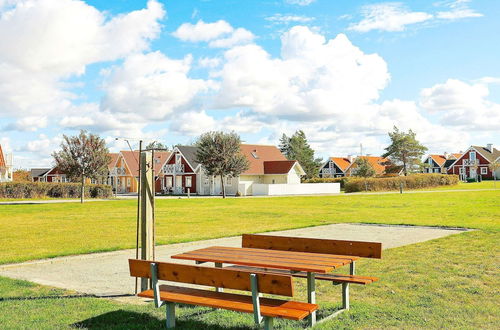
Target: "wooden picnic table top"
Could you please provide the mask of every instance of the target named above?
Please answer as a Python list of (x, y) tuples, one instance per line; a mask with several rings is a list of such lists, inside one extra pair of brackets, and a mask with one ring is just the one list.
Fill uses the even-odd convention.
[(248, 248), (213, 246), (183, 253), (172, 256), (173, 259), (195, 260), (201, 262), (210, 262), (225, 263), (239, 265), (289, 270), (294, 271), (301, 271), (319, 273), (328, 273), (340, 267), (359, 259), (359, 257), (353, 256), (312, 253)]

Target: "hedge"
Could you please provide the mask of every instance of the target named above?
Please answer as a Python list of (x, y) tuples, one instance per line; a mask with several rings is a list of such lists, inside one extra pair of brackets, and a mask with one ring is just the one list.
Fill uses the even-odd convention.
[(403, 189), (417, 189), (434, 187), (446, 185), (455, 185), (459, 183), (459, 178), (457, 175), (437, 174), (414, 174), (409, 176), (392, 177), (386, 178), (351, 178), (345, 185), (345, 192), (347, 193), (351, 192), (370, 191), (384, 191), (399, 190), (402, 183)]
[[(79, 198), (81, 195), (81, 185), (78, 183), (64, 183), (30, 182), (8, 182), (6, 183), (0, 183), (0, 198)], [(108, 185), (88, 184), (85, 187), (85, 198), (107, 198), (112, 197), (112, 187)]]
[(348, 177), (338, 177), (336, 178), (314, 178), (308, 179), (303, 181), (303, 183), (340, 183), (340, 187), (343, 188), (344, 188), (346, 182), (350, 180), (350, 178)]

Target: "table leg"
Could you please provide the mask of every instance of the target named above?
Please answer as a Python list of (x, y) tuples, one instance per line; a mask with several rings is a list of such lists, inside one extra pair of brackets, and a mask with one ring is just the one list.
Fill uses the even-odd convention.
[[(220, 268), (222, 268), (222, 265), (224, 264), (217, 262), (215, 262), (215, 267)], [(220, 288), (216, 287), (215, 290), (217, 292), (223, 292), (223, 288)]]
[[(307, 285), (308, 299), (308, 303), (316, 304), (315, 280), (315, 274), (312, 272), (307, 272)], [(316, 322), (316, 311), (315, 311), (310, 314), (309, 318), (309, 322), (308, 322), (310, 327), (314, 326)]]
[[(349, 293), (349, 283), (342, 283), (342, 308), (344, 309), (348, 309), (350, 308)], [(355, 273), (355, 262), (353, 261), (350, 265), (350, 275), (354, 275)]]

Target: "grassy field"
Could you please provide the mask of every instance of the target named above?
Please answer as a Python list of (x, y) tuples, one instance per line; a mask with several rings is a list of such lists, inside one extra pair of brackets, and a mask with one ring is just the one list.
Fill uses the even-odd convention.
[[(358, 263), (358, 273), (379, 276), (381, 280), (369, 286), (353, 286), (351, 290), (351, 310), (338, 318), (317, 327), (323, 329), (340, 328), (344, 329), (365, 328), (396, 328), (427, 329), (437, 328), (496, 329), (500, 327), (500, 313), (498, 291), (500, 286), (499, 267), (499, 233), (479, 230), (385, 251), (383, 260), (364, 260)], [(164, 308), (156, 309), (150, 304), (144, 305), (125, 304), (104, 299), (88, 298), (53, 298), (60, 294), (72, 294), (22, 281), (0, 278), (0, 296), (6, 300), (0, 301), (0, 329), (32, 328), (45, 329), (79, 327), (105, 329), (156, 329), (164, 326)], [(253, 326), (252, 315), (204, 308), (185, 307), (178, 308), (178, 327), (184, 329), (247, 329)], [(340, 287), (319, 281), (317, 285), (319, 303), (323, 314), (335, 310), (340, 304)], [(299, 328), (305, 324), (280, 320), (276, 325), (283, 329)], [(305, 281), (297, 281), (298, 299), (304, 299)], [(18, 300), (14, 297), (38, 297), (41, 299)]]
[[(347, 195), (316, 197), (294, 197), (233, 199), (168, 199), (158, 200), (156, 206), (156, 231), (158, 244), (164, 244), (205, 239), (249, 233), (296, 228), (343, 222), (355, 222), (462, 227), (497, 230), (500, 219), (499, 191), (457, 192), (372, 195)], [(10, 247), (0, 250), (0, 263), (7, 263), (66, 255), (132, 248), (135, 242), (135, 200), (126, 200), (83, 204), (75, 203), (28, 205), (0, 205), (0, 246)]]

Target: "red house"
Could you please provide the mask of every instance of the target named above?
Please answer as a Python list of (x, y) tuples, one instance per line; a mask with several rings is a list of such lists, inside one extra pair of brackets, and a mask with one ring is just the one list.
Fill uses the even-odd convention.
[(474, 179), (493, 179), (493, 173), (489, 167), (489, 165), (497, 160), (500, 156), (500, 150), (494, 148), (492, 144), (488, 144), (486, 147), (480, 146), (471, 146), (448, 168), (447, 173), (450, 174), (455, 174), (460, 176), (461, 180)]

